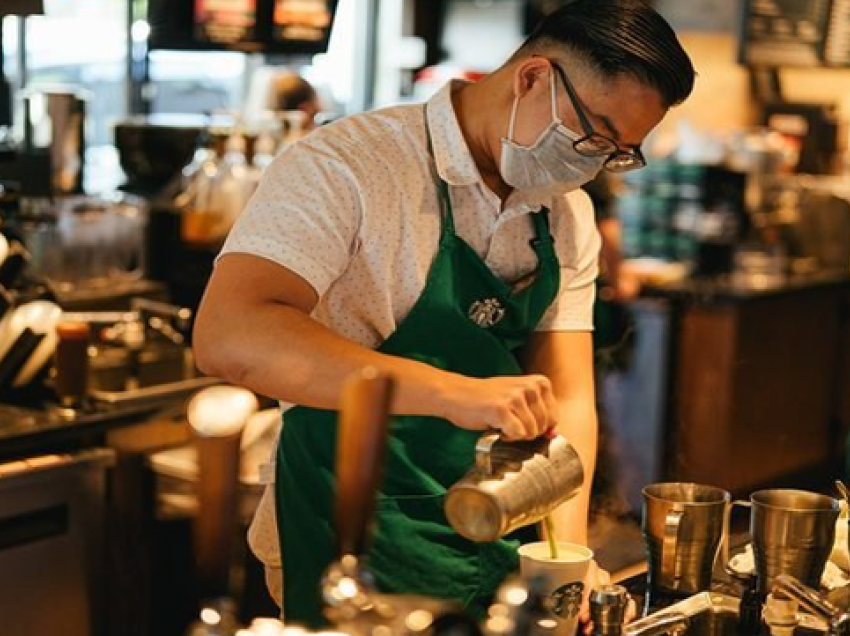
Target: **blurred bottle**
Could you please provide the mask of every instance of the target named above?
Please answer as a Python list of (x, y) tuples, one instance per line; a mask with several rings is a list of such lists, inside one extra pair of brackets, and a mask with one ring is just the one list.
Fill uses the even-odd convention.
[(272, 130), (265, 126), (259, 133), (254, 144), (254, 151), (252, 156), (250, 177), (252, 182), (250, 186), (252, 195), (266, 169), (274, 160), (279, 142)]
[(246, 140), (244, 135), (237, 125), (227, 138), (224, 155), (219, 163), (219, 175), (216, 192), (227, 225), (225, 235), (241, 213), (252, 193), (254, 184), (251, 175), (251, 170), (246, 157)]
[(313, 128), (312, 120), (301, 110), (287, 110), (276, 113), (279, 119), (282, 132), (282, 137), (280, 147), (281, 151), (293, 144), (308, 134)]
[(213, 138), (208, 130), (199, 136), (198, 146), (190, 163), (182, 171), (182, 190), (175, 199), (176, 206), (182, 210), (181, 225), (181, 238), (187, 244), (201, 247), (213, 245), (221, 239), (226, 231), (225, 211), (221, 209), (216, 190), (219, 177), (219, 167)]

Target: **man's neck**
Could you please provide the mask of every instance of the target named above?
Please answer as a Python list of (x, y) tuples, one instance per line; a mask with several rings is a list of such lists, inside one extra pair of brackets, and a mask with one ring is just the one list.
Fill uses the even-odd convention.
[(503, 202), (513, 189), (504, 182), (499, 169), (498, 151), (499, 153), (501, 134), (497, 131), (506, 124), (499, 115), (503, 107), (492, 97), (498, 80), (492, 76), (477, 83), (464, 86), (452, 94), (452, 101), (463, 136), (484, 182)]

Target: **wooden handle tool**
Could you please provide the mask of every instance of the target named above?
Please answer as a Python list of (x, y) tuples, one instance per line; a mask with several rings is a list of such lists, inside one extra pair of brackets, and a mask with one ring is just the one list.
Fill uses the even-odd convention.
[(335, 517), (338, 555), (362, 555), (365, 551), (369, 524), (374, 510), (376, 495), (382, 473), (387, 442), (390, 402), (392, 397), (393, 382), (391, 378), (371, 367), (367, 367), (348, 379), (344, 388), (338, 428), (336, 459), (336, 486)]

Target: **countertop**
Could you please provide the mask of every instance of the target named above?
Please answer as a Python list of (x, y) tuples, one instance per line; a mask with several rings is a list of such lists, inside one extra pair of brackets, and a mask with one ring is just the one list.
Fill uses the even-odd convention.
[[(56, 448), (83, 447), (90, 445), (91, 438), (101, 435), (110, 429), (135, 423), (156, 416), (161, 417), (175, 408), (175, 403), (155, 403), (113, 406), (101, 405), (70, 413), (48, 405), (38, 408), (0, 403), (0, 461), (46, 452), (53, 452)], [(182, 402), (176, 401), (177, 406), (182, 408)]]
[(642, 290), (642, 296), (646, 298), (660, 298), (704, 304), (728, 302), (737, 302), (786, 295), (813, 289), (841, 286), (850, 286), (850, 270), (827, 271), (773, 278), (730, 276), (703, 279), (691, 278), (659, 284), (646, 284)]

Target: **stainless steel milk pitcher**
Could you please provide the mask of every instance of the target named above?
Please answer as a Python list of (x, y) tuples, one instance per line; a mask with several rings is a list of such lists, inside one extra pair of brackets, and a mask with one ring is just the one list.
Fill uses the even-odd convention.
[(784, 574), (793, 576), (809, 587), (818, 588), (835, 539), (835, 524), (840, 512), (839, 502), (833, 497), (803, 490), (785, 489), (767, 489), (752, 493), (749, 502), (736, 501), (734, 505), (747, 505), (751, 506), (750, 531), (759, 591), (765, 594), (769, 592), (777, 576)]
[(727, 519), (730, 502), (730, 493), (722, 489), (707, 485), (682, 482), (648, 484), (643, 490), (642, 530), (647, 549), (649, 582), (652, 590), (686, 594), (694, 594), (709, 589), (714, 564), (721, 544), (727, 531)]
[(584, 480), (584, 471), (576, 450), (564, 436), (542, 437), (528, 441), (506, 441), (497, 433), (483, 435), (476, 446), (475, 466), (459, 481), (450, 488), (446, 496), (444, 508), (449, 523), (460, 535), (477, 542), (494, 541), (518, 528), (541, 520), (554, 509), (577, 494)]

